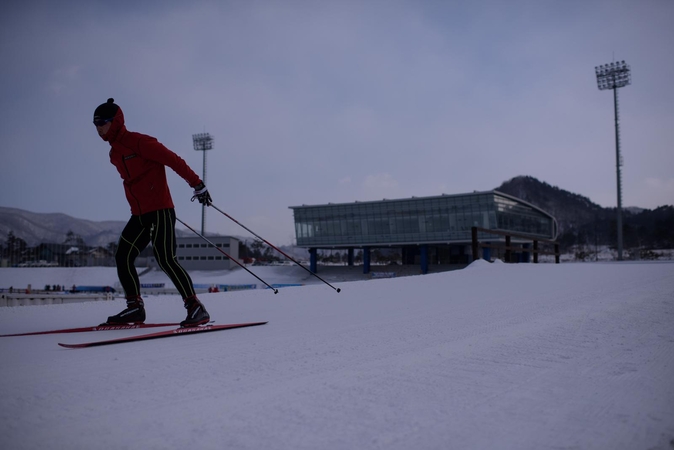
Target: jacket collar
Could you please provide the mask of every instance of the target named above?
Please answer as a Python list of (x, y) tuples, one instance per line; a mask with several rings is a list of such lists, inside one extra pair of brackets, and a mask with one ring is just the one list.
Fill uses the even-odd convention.
[(118, 109), (111, 123), (111, 126), (107, 133), (103, 136), (103, 140), (104, 140), (110, 143), (114, 142), (118, 138), (122, 131), (126, 131), (124, 120), (124, 116), (121, 108)]

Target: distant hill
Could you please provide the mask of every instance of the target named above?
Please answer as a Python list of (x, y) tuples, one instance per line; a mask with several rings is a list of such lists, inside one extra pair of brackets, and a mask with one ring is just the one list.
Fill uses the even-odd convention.
[(530, 203), (553, 215), (558, 221), (560, 229), (560, 234), (597, 219), (603, 220), (609, 218), (609, 214), (615, 215), (615, 209), (604, 208), (584, 196), (567, 191), (540, 181), (530, 176), (518, 176), (503, 183), (495, 190), (514, 196)]
[[(606, 245), (615, 246), (617, 241), (617, 228), (616, 209), (601, 207), (586, 197), (550, 185), (530, 176), (518, 176), (502, 183), (496, 190), (514, 196), (530, 203), (552, 214), (558, 221), (560, 233), (559, 240), (564, 250), (574, 245)], [(674, 206), (668, 205), (651, 210), (635, 207), (623, 208), (623, 242), (625, 248), (635, 247), (644, 248), (674, 248)]]
[(104, 221), (98, 222), (76, 218), (60, 213), (36, 213), (14, 208), (0, 207), (0, 240), (5, 240), (11, 230), (16, 237), (23, 239), (29, 247), (44, 243), (63, 243), (69, 230), (82, 237), (87, 244), (93, 246), (105, 246), (110, 242), (116, 242), (126, 223), (122, 221)]
[[(0, 241), (5, 241), (9, 232), (12, 231), (15, 236), (24, 240), (28, 246), (34, 246), (43, 243), (64, 243), (69, 231), (82, 238), (88, 246), (106, 246), (111, 242), (117, 242), (121, 233), (127, 222), (123, 221), (93, 221), (77, 218), (61, 213), (36, 213), (14, 208), (0, 207)], [(176, 233), (179, 237), (188, 234), (178, 229)]]

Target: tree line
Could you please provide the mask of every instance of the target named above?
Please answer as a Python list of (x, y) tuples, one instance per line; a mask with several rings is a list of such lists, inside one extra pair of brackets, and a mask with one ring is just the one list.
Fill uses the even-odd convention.
[(111, 265), (117, 246), (117, 242), (111, 242), (104, 247), (89, 247), (81, 236), (69, 230), (62, 243), (41, 243), (35, 246), (29, 246), (25, 240), (15, 235), (14, 231), (10, 230), (5, 241), (0, 241), (0, 257), (3, 261), (3, 265), (24, 267), (41, 266), (68, 266), (66, 267), (89, 265)]

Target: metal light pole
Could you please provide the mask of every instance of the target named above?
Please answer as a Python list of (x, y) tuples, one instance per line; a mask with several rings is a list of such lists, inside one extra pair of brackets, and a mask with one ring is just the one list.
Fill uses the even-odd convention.
[[(194, 134), (193, 139), (194, 151), (203, 151), (203, 171), (202, 182), (206, 185), (206, 150), (211, 150), (213, 147), (213, 139), (209, 133), (201, 133), (199, 134)], [(205, 228), (206, 206), (205, 204), (202, 204), (202, 211), (201, 234), (205, 236)]]
[(617, 226), (618, 248), (618, 260), (623, 260), (623, 241), (622, 218), (622, 189), (621, 174), (622, 158), (620, 152), (619, 117), (618, 108), (618, 96), (617, 89), (631, 84), (631, 70), (624, 60), (621, 61), (595, 67), (597, 82), (599, 90), (604, 90), (609, 89), (613, 90), (614, 96), (616, 152), (617, 190)]

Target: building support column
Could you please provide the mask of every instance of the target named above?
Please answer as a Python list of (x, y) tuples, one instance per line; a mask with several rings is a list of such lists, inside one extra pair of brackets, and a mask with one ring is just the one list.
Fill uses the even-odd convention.
[(483, 247), (483, 259), (489, 262), (491, 259), (491, 249), (487, 247)]
[(353, 248), (349, 248), (348, 251), (348, 258), (347, 256), (348, 266), (350, 267), (354, 266), (354, 250)]
[(363, 273), (367, 275), (370, 271), (370, 247), (364, 247), (363, 250)]
[(521, 262), (525, 263), (529, 263), (530, 261), (530, 254), (529, 250), (531, 245), (527, 243), (526, 243), (522, 245), (523, 249), (522, 258)]
[(421, 273), (423, 274), (427, 274), (428, 272), (428, 244), (424, 244), (420, 246), (420, 255)]
[(317, 273), (317, 249), (315, 248), (311, 248), (309, 249), (310, 257), (310, 271), (314, 273)]

